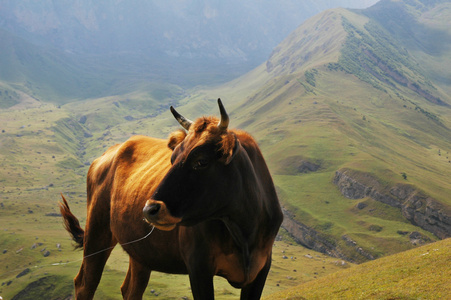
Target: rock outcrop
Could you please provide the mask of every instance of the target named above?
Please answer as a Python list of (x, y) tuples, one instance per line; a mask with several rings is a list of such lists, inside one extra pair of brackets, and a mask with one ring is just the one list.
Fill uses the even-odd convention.
[(432, 233), (441, 239), (451, 237), (451, 220), (450, 209), (445, 206), (423, 192), (408, 184), (397, 184), (391, 187), (383, 187), (375, 177), (365, 173), (348, 169), (342, 169), (335, 172), (334, 182), (344, 196), (350, 199), (361, 199), (367, 197), (394, 207), (401, 209), (403, 216), (413, 224), (422, 228)]
[[(282, 226), (292, 237), (295, 241), (305, 247), (328, 255), (333, 257), (340, 258), (347, 261), (355, 263), (360, 263), (365, 261), (375, 259), (372, 255), (363, 249), (354, 241), (347, 236), (342, 237), (346, 244), (348, 251), (344, 251), (334, 239), (296, 220), (295, 219), (292, 213), (282, 208), (284, 215)], [(348, 254), (352, 251), (351, 255)]]
[(307, 158), (300, 155), (290, 156), (283, 159), (279, 163), (279, 169), (276, 174), (291, 175), (295, 175), (307, 173), (314, 172), (318, 171), (321, 167), (321, 161), (312, 161)]

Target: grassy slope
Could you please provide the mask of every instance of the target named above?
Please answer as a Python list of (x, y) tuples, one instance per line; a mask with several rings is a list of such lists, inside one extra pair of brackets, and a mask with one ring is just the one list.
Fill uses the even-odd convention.
[[(84, 175), (80, 175), (80, 169), (69, 169), (59, 168), (58, 165), (66, 165), (66, 161), (76, 161), (77, 157), (72, 153), (66, 151), (60, 146), (52, 128), (59, 119), (68, 117), (67, 112), (51, 104), (43, 104), (31, 99), (25, 98), (12, 109), (0, 111), (0, 119), (2, 120), (0, 142), (0, 160), (1, 164), (0, 173), (1, 187), (0, 200), (1, 204), (0, 211), (1, 226), (0, 233), (0, 248), (2, 252), (0, 259), (2, 285), (0, 295), (8, 299), (24, 288), (26, 284), (43, 277), (45, 273), (34, 266), (44, 266), (49, 267), (50, 263), (59, 262), (68, 258), (63, 251), (59, 251), (56, 245), (60, 243), (63, 249), (71, 249), (70, 242), (61, 235), (61, 219), (51, 215), (57, 212), (56, 200), (60, 192), (72, 195), (78, 195), (84, 188)], [(63, 270), (56, 275), (60, 284), (55, 292), (70, 291), (72, 287), (68, 280), (72, 274), (67, 270)], [(23, 277), (15, 277), (26, 268), (30, 268), (31, 272)], [(45, 251), (50, 251), (50, 256), (44, 257)]]
[[(178, 126), (166, 110), (157, 118), (149, 117), (146, 112), (158, 110), (159, 106), (150, 93), (143, 92), (125, 96), (105, 98), (83, 102), (79, 105), (67, 105), (59, 107), (25, 99), (16, 106), (2, 111), (0, 117), (4, 121), (2, 127), (0, 159), (2, 164), (1, 175), (2, 184), (0, 216), (2, 220), (0, 249), (8, 251), (0, 256), (1, 275), (0, 280), (4, 285), (0, 287), (0, 296), (11, 298), (32, 283), (34, 287), (29, 289), (29, 297), (34, 299), (55, 297), (72, 291), (72, 280), (79, 268), (81, 253), (73, 250), (67, 234), (63, 229), (60, 218), (47, 215), (57, 212), (57, 202), (62, 191), (69, 200), (72, 208), (83, 224), (86, 210), (85, 177), (87, 166), (83, 164), (99, 155), (107, 147), (124, 140), (133, 133), (164, 137)], [(271, 293), (343, 268), (340, 261), (313, 252), (286, 241), (276, 243), (273, 267), (265, 292)], [(119, 299), (119, 287), (125, 275), (128, 262), (127, 256), (118, 248), (107, 266), (98, 294), (99, 299)], [(147, 296), (153, 288), (163, 296), (176, 299), (189, 294), (188, 277), (153, 273)], [(218, 279), (216, 285), (220, 297), (236, 298), (238, 291), (230, 287), (224, 280)], [(210, 101), (198, 101), (195, 109), (209, 110)], [(61, 288), (52, 295), (47, 288), (51, 281)], [(32, 271), (24, 276), (16, 278), (27, 267)], [(47, 257), (43, 257), (44, 248), (52, 253)], [(131, 114), (135, 120), (128, 121), (123, 118)], [(77, 122), (86, 115), (84, 124)], [(56, 244), (61, 244), (61, 251), (57, 250)], [(85, 137), (85, 133), (90, 133), (93, 137)], [(70, 264), (52, 265), (61, 262)], [(31, 248), (37, 242), (37, 248)], [(312, 254), (312, 258), (303, 256)], [(180, 93), (176, 88), (173, 93)]]
[(451, 295), (451, 287), (448, 282), (451, 277), (450, 259), (451, 238), (435, 243), (359, 265), (332, 274), (277, 294), (272, 294), (267, 298), (276, 299), (448, 299)]
[[(2, 184), (0, 198), (1, 204), (0, 249), (7, 251), (0, 255), (0, 282), (4, 283), (0, 288), (0, 295), (9, 299), (28, 287), (26, 295), (20, 294), (21, 299), (48, 299), (73, 292), (72, 279), (78, 271), (82, 253), (73, 250), (72, 244), (62, 226), (61, 218), (50, 215), (57, 212), (57, 203), (61, 191), (70, 202), (73, 210), (83, 224), (85, 220), (86, 208), (85, 177), (88, 166), (83, 164), (99, 155), (107, 147), (126, 139), (132, 134), (147, 134), (163, 137), (178, 127), (172, 116), (166, 111), (156, 118), (149, 117), (146, 112), (158, 110), (159, 106), (152, 93), (142, 92), (119, 97), (111, 97), (83, 102), (79, 105), (66, 105), (59, 107), (25, 99), (16, 106), (1, 111), (2, 127), (0, 155), (2, 169), (0, 175)], [(335, 271), (347, 266), (333, 258), (329, 258), (298, 246), (287, 238), (275, 244), (274, 263), (265, 293), (275, 292)], [(129, 258), (118, 248), (108, 263), (97, 295), (98, 299), (120, 299), (119, 288), (124, 278)], [(167, 275), (154, 272), (146, 295), (150, 297), (152, 288), (166, 298), (175, 299), (190, 295), (188, 278), (184, 276)], [(220, 297), (235, 299), (240, 292), (232, 288), (225, 280), (218, 278), (215, 284)], [(28, 267), (31, 272), (19, 278), (15, 277)], [(48, 287), (53, 284), (60, 287), (53, 292)], [(128, 121), (123, 117), (133, 115), (134, 120)], [(77, 122), (86, 115), (84, 124)], [(92, 137), (86, 137), (84, 133), (92, 133)], [(42, 256), (48, 249), (50, 256)], [(175, 88), (172, 93), (181, 92)], [(61, 244), (61, 251), (56, 247)], [(312, 258), (304, 256), (312, 254)]]
[[(85, 221), (86, 207), (85, 178), (88, 166), (84, 164), (93, 155), (100, 155), (103, 143), (110, 146), (116, 141), (107, 141), (108, 137), (103, 135), (104, 130), (115, 123), (127, 123), (124, 117), (140, 110), (121, 109), (109, 102), (101, 99), (83, 107), (103, 116), (96, 123), (103, 129), (96, 129), (97, 134), (89, 139), (85, 134), (90, 132), (91, 128), (78, 122), (79, 118), (76, 110), (37, 101), (18, 92), (19, 98), (14, 106), (0, 111), (1, 126), (0, 131), (0, 217), (2, 221), (0, 227), (0, 248), (2, 252), (0, 256), (0, 280), (3, 284), (0, 288), (0, 295), (9, 299), (31, 283), (49, 274), (56, 277), (49, 280), (64, 288), (68, 295), (72, 290), (72, 279), (75, 275), (79, 266), (80, 253), (72, 251), (71, 243), (63, 229), (61, 219), (52, 215), (58, 212), (57, 203), (62, 193), (69, 198), (75, 213), (79, 216), (81, 221)], [(123, 101), (147, 104), (156, 100), (144, 99), (142, 94), (124, 96)], [(51, 265), (64, 261), (73, 261), (72, 267), (56, 267)], [(97, 154), (88, 155), (85, 150), (94, 144), (98, 147)], [(15, 277), (26, 268), (31, 268), (31, 273), (19, 278)], [(41, 286), (41, 299), (49, 299), (50, 295)], [(61, 244), (62, 252), (57, 249), (56, 244)], [(50, 256), (42, 256), (48, 249)], [(54, 296), (61, 296), (59, 289)], [(36, 248), (32, 249), (33, 244), (37, 244)], [(44, 284), (50, 281), (43, 279)], [(122, 135), (118, 139), (125, 140)]]
[[(84, 164), (101, 154), (106, 148), (136, 133), (164, 137), (177, 127), (170, 113), (157, 104), (175, 98), (179, 103), (181, 113), (190, 118), (205, 114), (217, 114), (215, 98), (222, 97), (231, 116), (231, 126), (246, 129), (258, 139), (272, 171), (284, 205), (292, 209), (299, 220), (333, 238), (342, 246), (346, 247), (340, 237), (345, 233), (377, 257), (414, 247), (407, 237), (399, 235), (397, 231), (418, 231), (434, 240), (432, 235), (405, 221), (398, 210), (368, 199), (361, 199), (369, 206), (361, 211), (355, 208), (357, 201), (344, 198), (332, 183), (334, 172), (343, 166), (367, 172), (381, 179), (382, 184), (405, 183), (399, 172), (407, 172), (407, 182), (417, 186), (438, 200), (448, 203), (450, 166), (446, 156), (451, 149), (449, 131), (416, 109), (413, 103), (438, 116), (446, 127), (450, 126), (449, 109), (430, 104), (407, 89), (399, 88), (401, 98), (388, 88), (386, 92), (341, 71), (331, 71), (326, 64), (340, 60), (333, 42), (344, 43), (345, 34), (341, 24), (341, 15), (360, 28), (368, 21), (365, 17), (342, 10), (328, 11), (329, 18), (318, 17), (311, 20), (286, 40), (287, 45), (296, 45), (296, 39), (306, 33), (310, 44), (304, 49), (322, 49), (328, 56), (311, 56), (304, 64), (297, 59), (303, 54), (292, 50), (283, 54), (284, 46), (273, 58), (273, 66), (287, 66), (284, 70), (276, 68), (268, 74), (266, 64), (225, 85), (211, 89), (199, 88), (191, 90), (187, 94), (172, 85), (155, 93), (155, 87), (141, 86), (138, 93), (86, 101), (76, 105), (65, 105), (60, 108), (19, 95), (18, 104), (10, 109), (1, 111), (2, 126), (0, 155), (2, 188), (0, 198), (3, 206), (0, 210), (2, 242), (0, 249), (9, 250), (0, 256), (1, 278), (0, 294), (9, 298), (32, 282), (48, 274), (59, 276), (55, 281), (69, 292), (79, 265), (80, 253), (71, 251), (71, 245), (59, 219), (45, 215), (55, 211), (60, 191), (68, 197), (76, 214), (84, 221), (85, 205), (84, 180), (87, 168)], [(275, 291), (325, 273), (322, 259), (303, 259), (294, 273), (291, 260), (284, 260), (278, 255), (279, 247), (288, 247), (286, 243), (276, 244), (274, 263), (267, 290)], [(126, 270), (126, 257), (119, 249), (108, 266), (99, 293), (99, 298), (116, 298)], [(180, 286), (170, 297), (188, 295), (185, 277), (153, 275), (154, 285), (167, 293), (172, 293), (165, 283), (170, 277), (171, 286)], [(303, 158), (321, 165), (317, 172), (304, 174), (287, 171), (287, 157)], [(302, 248), (290, 246), (298, 260), (306, 254)], [(323, 31), (325, 24), (337, 39), (327, 39)], [(19, 278), (15, 276), (28, 266), (33, 272)], [(44, 258), (40, 250), (45, 247), (53, 250), (48, 258)], [(334, 262), (327, 260), (326, 270), (335, 271)], [(69, 265), (53, 267), (51, 263), (70, 261)], [(223, 282), (219, 289), (230, 291), (237, 293)], [(44, 243), (38, 249), (29, 249), (36, 242)], [(84, 115), (86, 119), (84, 124), (76, 124)], [(56, 249), (56, 243), (62, 243), (62, 252)], [(133, 116), (135, 120), (125, 121), (126, 116)], [(297, 64), (296, 69), (290, 69), (293, 63)], [(84, 137), (87, 132), (93, 137)], [(376, 227), (381, 231), (370, 230)]]
[[(449, 154), (451, 150), (451, 112), (449, 108), (433, 104), (411, 90), (393, 81), (362, 82), (354, 75), (330, 68), (328, 63), (339, 63), (340, 59), (334, 46), (345, 43), (345, 30), (342, 26), (342, 17), (363, 33), (372, 36), (364, 27), (369, 21), (367, 17), (344, 10), (333, 10), (314, 17), (298, 29), (276, 48), (268, 63), (259, 67), (251, 73), (221, 87), (198, 92), (192, 99), (205, 99), (219, 95), (231, 105), (232, 126), (245, 128), (258, 139), (272, 171), (284, 205), (295, 212), (298, 220), (329, 235), (342, 247), (347, 247), (340, 237), (346, 234), (376, 257), (405, 250), (413, 247), (407, 236), (401, 236), (398, 231), (418, 231), (434, 240), (434, 236), (407, 222), (398, 210), (370, 199), (350, 200), (342, 197), (332, 181), (336, 170), (344, 167), (362, 171), (378, 178), (383, 188), (388, 188), (398, 183), (407, 183), (413, 185), (449, 207), (451, 203), (449, 198), (451, 169)], [(312, 174), (287, 172), (287, 164), (297, 160), (309, 160), (320, 165), (320, 169)], [(396, 67), (413, 81), (426, 81), (421, 72), (415, 74), (408, 65), (392, 62)], [(362, 200), (371, 206), (362, 210), (355, 209), (355, 205)], [(445, 101), (450, 101), (449, 96), (437, 89), (437, 93)], [(186, 115), (196, 115), (195, 110), (186, 105)], [(334, 30), (331, 40), (324, 31)], [(305, 59), (311, 49), (316, 49), (309, 59)], [(371, 229), (378, 226), (383, 229), (377, 232)], [(402, 178), (403, 171), (407, 176), (407, 181)], [(321, 51), (327, 54), (314, 56)], [(386, 48), (379, 51), (395, 51)], [(438, 121), (430, 116), (438, 116)], [(214, 107), (212, 99), (208, 102)]]

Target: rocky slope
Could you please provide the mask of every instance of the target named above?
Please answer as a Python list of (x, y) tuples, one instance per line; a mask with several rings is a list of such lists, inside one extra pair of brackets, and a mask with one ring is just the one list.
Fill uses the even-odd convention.
[[(292, 213), (284, 209), (283, 211), (284, 215), (284, 220), (281, 227), (286, 230), (296, 242), (307, 248), (338, 258), (355, 263), (359, 263), (367, 260), (371, 260), (375, 259), (373, 255), (365, 250), (349, 237), (345, 235), (342, 236), (342, 240), (345, 241), (348, 251), (344, 251), (343, 247), (337, 244), (332, 237), (326, 235), (298, 221), (296, 221)], [(353, 255), (349, 255), (349, 251), (353, 252)]]
[(376, 178), (368, 174), (363, 174), (354, 170), (342, 169), (335, 173), (334, 182), (346, 198), (353, 199), (362, 199), (368, 197), (372, 199), (400, 209), (404, 217), (413, 224), (433, 233), (438, 237), (442, 239), (451, 237), (451, 213), (449, 208), (443, 205), (414, 186), (406, 184), (397, 184), (393, 186), (383, 187)]

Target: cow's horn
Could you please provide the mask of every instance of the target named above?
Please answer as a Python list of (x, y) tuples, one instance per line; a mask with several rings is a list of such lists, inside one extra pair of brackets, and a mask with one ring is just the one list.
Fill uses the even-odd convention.
[(220, 110), (221, 118), (220, 122), (219, 122), (218, 126), (221, 131), (226, 131), (228, 127), (229, 122), (229, 118), (224, 107), (220, 98), (218, 98), (218, 105)]
[(187, 130), (189, 130), (190, 127), (193, 122), (191, 120), (187, 119), (181, 115), (171, 106), (170, 109), (172, 113), (175, 118), (180, 124), (181, 126)]

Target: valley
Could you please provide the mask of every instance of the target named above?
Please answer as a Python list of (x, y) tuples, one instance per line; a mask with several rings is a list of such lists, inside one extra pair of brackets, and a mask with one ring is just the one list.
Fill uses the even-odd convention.
[[(73, 293), (72, 280), (79, 268), (81, 252), (75, 251), (62, 225), (57, 206), (61, 192), (68, 199), (74, 212), (84, 225), (86, 212), (86, 174), (91, 162), (108, 148), (137, 134), (164, 138), (179, 127), (168, 110), (171, 104), (186, 117), (193, 119), (203, 115), (218, 115), (215, 99), (221, 98), (231, 118), (230, 127), (247, 130), (257, 139), (271, 171), (285, 215), (279, 239), (275, 244), (273, 266), (263, 295), (298, 295), (284, 290), (305, 282), (325, 282), (330, 274), (374, 260), (376, 264), (385, 259), (428, 244), (433, 248), (446, 249), (451, 233), (451, 122), (450, 72), (448, 61), (451, 49), (449, 24), (451, 9), (450, 1), (437, 1), (432, 4), (417, 0), (407, 3), (387, 0), (365, 10), (332, 9), (324, 11), (305, 22), (283, 40), (264, 63), (230, 81), (220, 79), (207, 85), (192, 85), (178, 82), (133, 80), (113, 81), (105, 77), (97, 83), (100, 92), (108, 85), (108, 93), (75, 94), (63, 99), (49, 84), (38, 87), (0, 80), (0, 252), (0, 295), (7, 299), (38, 299), (36, 295), (45, 295), (48, 300)], [(118, 246), (107, 265), (98, 294), (99, 299), (119, 299), (119, 287), (125, 275), (128, 262), (127, 256)], [(179, 299), (184, 296), (190, 297), (188, 277), (153, 273), (145, 296), (152, 297), (158, 294), (166, 299)], [(215, 283), (222, 299), (236, 299), (239, 292), (220, 279)], [(440, 48), (434, 48), (422, 38), (429, 33), (441, 39)], [(419, 30), (406, 36), (401, 22), (415, 25)], [(381, 13), (388, 9), (395, 10), (399, 18)], [(49, 286), (57, 286), (52, 295)]]

